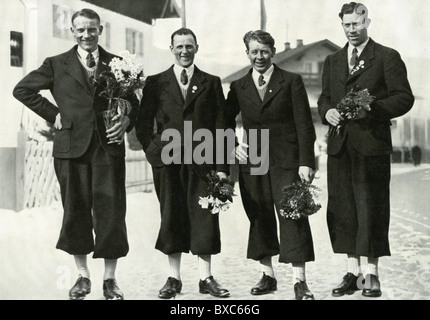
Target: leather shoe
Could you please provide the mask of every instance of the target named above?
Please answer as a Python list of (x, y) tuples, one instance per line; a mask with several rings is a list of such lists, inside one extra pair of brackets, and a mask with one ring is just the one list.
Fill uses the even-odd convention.
[(354, 275), (353, 273), (348, 272), (343, 278), (342, 282), (336, 287), (332, 290), (332, 296), (337, 297), (339, 297), (345, 295), (345, 294), (350, 295), (352, 294), (359, 289), (357, 285), (357, 280), (358, 282), (359, 277)]
[(103, 281), (103, 294), (107, 301), (108, 300), (122, 300), (124, 299), (124, 295), (122, 291), (119, 288), (117, 284), (115, 279), (108, 279)]
[(178, 280), (172, 277), (168, 277), (166, 284), (160, 289), (158, 297), (162, 299), (168, 299), (172, 298), (176, 296), (176, 294), (180, 293), (182, 288), (182, 284), (181, 280)]
[(199, 282), (199, 292), (203, 294), (207, 294), (208, 293), (215, 297), (223, 298), (231, 296), (228, 290), (221, 287), (213, 277), (214, 276), (210, 276), (203, 281), (201, 279)]
[(270, 293), (277, 290), (277, 280), (267, 275), (263, 272), (263, 275), (259, 282), (251, 289), (251, 294), (254, 295), (262, 295)]
[(76, 282), (69, 292), (69, 298), (72, 300), (83, 300), (86, 296), (88, 294), (91, 292), (91, 283), (90, 279), (83, 277), (80, 274)]
[(305, 281), (299, 281), (294, 285), (295, 299), (298, 300), (315, 300), (314, 297), (314, 296), (310, 290), (309, 289)]
[(378, 276), (377, 276), (373, 274), (368, 274), (367, 276), (366, 274), (366, 279), (364, 287), (362, 293), (363, 296), (368, 297), (380, 297), (382, 293), (380, 289), (380, 282)]

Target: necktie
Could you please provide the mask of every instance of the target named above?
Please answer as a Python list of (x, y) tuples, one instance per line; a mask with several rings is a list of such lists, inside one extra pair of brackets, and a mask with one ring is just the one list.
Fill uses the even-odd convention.
[(95, 60), (92, 54), (90, 53), (89, 53), (86, 58), (86, 63), (87, 67), (92, 68), (95, 66)]
[(357, 48), (354, 48), (352, 52), (351, 61), (350, 59), (350, 64), (351, 68), (354, 68), (354, 65), (355, 67), (358, 61), (358, 52)]
[(259, 86), (264, 86), (262, 85), (266, 84), (266, 80), (265, 82), (264, 77), (263, 75), (260, 75), (258, 79), (258, 82)]
[(187, 69), (183, 69), (183, 71), (181, 73), (180, 80), (183, 85), (186, 85), (188, 82), (188, 76), (186, 70)]

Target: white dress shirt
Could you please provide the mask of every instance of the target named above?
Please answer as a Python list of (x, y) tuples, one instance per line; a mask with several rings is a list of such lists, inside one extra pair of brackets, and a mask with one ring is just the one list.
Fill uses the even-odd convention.
[(90, 53), (93, 55), (96, 65), (92, 68), (87, 67), (86, 62), (86, 58), (89, 52), (83, 49), (79, 46), (78, 47), (77, 51), (79, 59), (84, 67), (88, 70), (91, 71), (95, 69), (98, 63), (99, 57), (99, 50), (98, 46), (97, 49)]
[(268, 83), (269, 83), (274, 70), (274, 68), (273, 63), (263, 75), (265, 83), (263, 86), (259, 86), (258, 80), (261, 74), (257, 70), (253, 69), (252, 72), (252, 77), (255, 85), (257, 89), (262, 89), (266, 87), (267, 87)]

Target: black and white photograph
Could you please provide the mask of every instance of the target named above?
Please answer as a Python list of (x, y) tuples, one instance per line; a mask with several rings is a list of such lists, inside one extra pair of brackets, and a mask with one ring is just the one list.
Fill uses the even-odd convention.
[(430, 69), (430, 1), (419, 0), (157, 0), (1, 0), (0, 92), (3, 100), (0, 121), (0, 300), (141, 300), (160, 314), (212, 318), (219, 315), (264, 316), (266, 302), (307, 300), (354, 301), (430, 300), (430, 92), (427, 80)]

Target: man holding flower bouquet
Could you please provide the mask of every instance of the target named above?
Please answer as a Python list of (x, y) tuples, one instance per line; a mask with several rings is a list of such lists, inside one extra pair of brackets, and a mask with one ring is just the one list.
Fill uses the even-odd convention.
[[(64, 213), (63, 222), (58, 242), (56, 247), (74, 256), (79, 275), (75, 285), (68, 291), (71, 300), (83, 300), (91, 291), (90, 273), (87, 263), (87, 255), (93, 251), (93, 258), (103, 258), (105, 262), (105, 270), (103, 278), (103, 292), (106, 299), (123, 299), (123, 294), (117, 284), (115, 276), (117, 259), (127, 255), (129, 248), (125, 223), (126, 207), (124, 133), (132, 129), (138, 110), (138, 100), (132, 91), (125, 97), (130, 107), (129, 112), (122, 112), (114, 117), (114, 126), (107, 130), (101, 113), (109, 108), (109, 100), (99, 94), (106, 88), (98, 84), (107, 85), (99, 79), (101, 74), (108, 71), (110, 62), (118, 57), (106, 51), (97, 44), (103, 30), (98, 13), (90, 9), (82, 9), (73, 14), (71, 31), (78, 44), (65, 53), (46, 59), (41, 67), (30, 73), (17, 84), (13, 92), (14, 96), (34, 112), (53, 125), (56, 129), (53, 147), (54, 167), (60, 186)], [(38, 93), (42, 90), (50, 90), (55, 101), (55, 105)], [(93, 240), (93, 230), (96, 236)]]
[[(279, 254), (279, 263), (292, 263), (294, 292), (296, 300), (313, 300), (314, 296), (306, 283), (305, 263), (314, 260), (314, 252), (312, 235), (308, 218), (292, 219), (281, 216), (283, 188), (301, 180), (311, 184), (315, 173), (314, 145), (316, 137), (306, 90), (300, 75), (283, 70), (271, 62), (276, 52), (275, 41), (271, 35), (264, 31), (259, 30), (246, 33), (243, 39), (246, 47), (246, 52), (252, 66), (247, 75), (232, 83), (227, 98), (227, 112), (228, 126), (234, 129), (236, 125), (235, 118), (241, 112), (244, 131), (250, 140), (250, 131), (257, 129), (258, 141), (239, 141), (234, 154), (239, 161), (239, 184), (243, 205), (250, 222), (247, 257), (259, 262), (263, 274), (260, 280), (251, 290), (251, 294), (256, 295), (268, 294), (277, 290), (277, 281), (272, 265), (272, 257)], [(266, 170), (253, 171), (256, 167), (253, 154), (250, 149), (252, 145), (257, 145), (257, 153), (261, 154), (262, 162), (267, 164)], [(268, 141), (263, 142), (264, 130), (268, 131)], [(277, 220), (279, 220), (279, 241)]]
[[(347, 272), (340, 284), (332, 290), (332, 295), (336, 297), (362, 289), (362, 295), (369, 297), (379, 297), (381, 293), (378, 269), (379, 257), (390, 255), (389, 236), (390, 207), (389, 202), (390, 167), (392, 148), (390, 125), (390, 119), (404, 115), (413, 107), (414, 99), (407, 77), (406, 67), (397, 51), (379, 44), (369, 37), (367, 31), (370, 24), (367, 7), (360, 3), (350, 2), (342, 6), (339, 16), (348, 42), (343, 49), (327, 57), (324, 65), (322, 81), (322, 92), (318, 102), (318, 108), (323, 123), (330, 126), (327, 143), (328, 197), (327, 221), (333, 252), (347, 254)], [(360, 257), (367, 257), (368, 266), (364, 286), (358, 284), (363, 282)]]
[[(161, 223), (155, 248), (167, 255), (170, 271), (166, 284), (159, 290), (158, 298), (169, 299), (182, 292), (182, 283), (180, 270), (182, 253), (190, 253), (197, 256), (199, 275), (199, 292), (221, 298), (229, 297), (230, 293), (218, 283), (212, 275), (211, 264), (212, 255), (218, 254), (221, 250), (219, 219), (219, 213), (212, 213), (208, 206), (201, 207), (201, 197), (207, 197), (210, 184), (208, 177), (213, 171), (221, 179), (227, 179), (229, 168), (227, 164), (215, 164), (215, 142), (209, 146), (213, 151), (210, 161), (196, 159), (194, 152), (199, 143), (195, 141), (185, 142), (185, 137), (193, 134), (200, 129), (208, 131), (215, 141), (217, 129), (225, 130), (224, 110), (225, 101), (220, 78), (202, 71), (193, 62), (198, 49), (197, 38), (191, 29), (182, 28), (172, 33), (170, 49), (175, 58), (175, 63), (167, 70), (156, 75), (148, 76), (142, 97), (140, 113), (136, 122), (136, 133), (148, 161), (152, 166), (154, 185), (160, 205)], [(168, 132), (179, 133), (179, 141), (174, 140), (170, 142), (162, 139), (163, 134), (168, 136)], [(173, 160), (164, 153), (173, 143)], [(188, 149), (194, 154), (191, 159), (187, 159)]]

